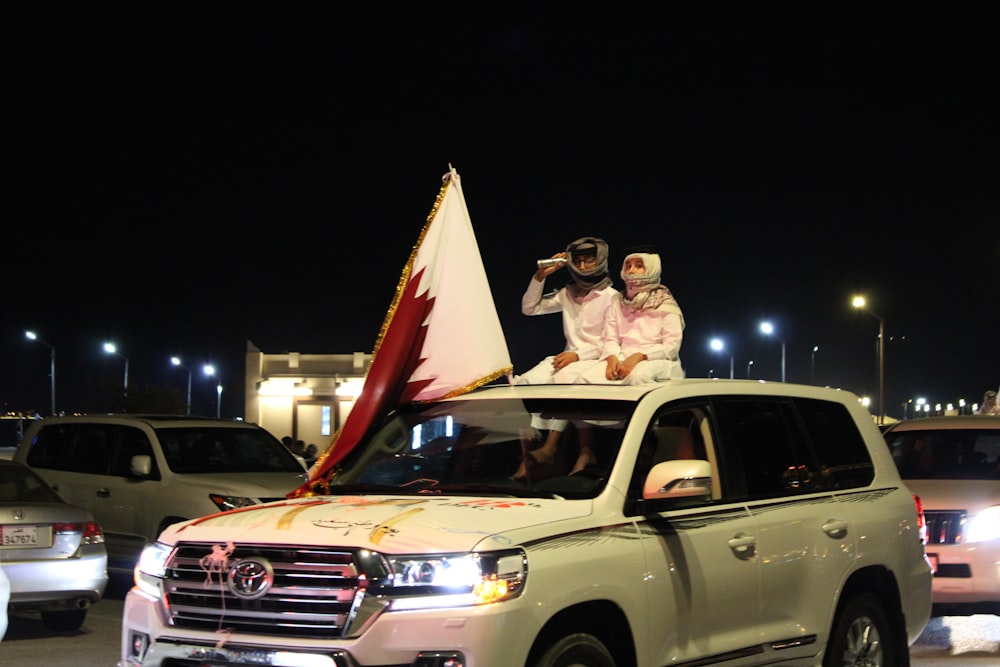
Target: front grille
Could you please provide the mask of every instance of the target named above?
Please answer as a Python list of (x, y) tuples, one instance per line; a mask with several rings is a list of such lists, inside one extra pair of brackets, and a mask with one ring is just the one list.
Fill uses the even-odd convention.
[(924, 514), (927, 527), (927, 545), (942, 544), (960, 544), (963, 539), (963, 530), (966, 517), (965, 510), (950, 510), (946, 511), (934, 510), (925, 510)]
[[(212, 544), (186, 543), (178, 546), (167, 565), (164, 580), (166, 607), (174, 626), (191, 629), (308, 638), (336, 638), (344, 636), (353, 625), (356, 629), (362, 620), (357, 618), (364, 595), (364, 573), (360, 572), (355, 554), (350, 550), (264, 545), (238, 545), (219, 567), (213, 567), (202, 559), (213, 553)], [(273, 571), (273, 584), (264, 595), (255, 599), (237, 596), (226, 581), (233, 564), (246, 559), (268, 564)], [(369, 616), (378, 611), (365, 604)]]

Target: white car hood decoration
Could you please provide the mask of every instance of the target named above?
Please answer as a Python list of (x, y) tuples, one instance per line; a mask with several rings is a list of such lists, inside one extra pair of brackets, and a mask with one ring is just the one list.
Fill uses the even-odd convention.
[(228, 543), (275, 542), (290, 544), (333, 545), (377, 550), (389, 553), (458, 552), (470, 550), (483, 541), (495, 542), (494, 546), (509, 546), (504, 533), (517, 529), (585, 516), (591, 513), (592, 502), (544, 499), (450, 496), (367, 496), (324, 496), (283, 501), (215, 514), (175, 525), (161, 535), (161, 541)]

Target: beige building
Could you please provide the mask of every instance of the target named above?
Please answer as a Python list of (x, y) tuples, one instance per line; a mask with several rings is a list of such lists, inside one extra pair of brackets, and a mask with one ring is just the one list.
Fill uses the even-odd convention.
[(263, 353), (249, 340), (247, 344), (245, 378), (245, 420), (261, 425), (278, 438), (288, 435), (307, 444), (314, 443), (322, 453), (331, 438), (341, 427), (359, 395), (372, 360), (372, 354), (358, 352), (351, 354), (305, 354), (293, 352), (278, 354)]

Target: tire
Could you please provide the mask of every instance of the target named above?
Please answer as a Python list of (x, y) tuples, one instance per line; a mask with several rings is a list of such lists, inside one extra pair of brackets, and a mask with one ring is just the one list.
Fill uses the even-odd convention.
[(592, 635), (584, 633), (575, 633), (562, 638), (550, 646), (536, 663), (536, 667), (617, 667), (614, 659), (604, 644), (598, 639)]
[(87, 613), (86, 608), (81, 610), (53, 611), (41, 612), (41, 619), (46, 628), (55, 631), (73, 631), (79, 629), (85, 620)]
[(899, 667), (908, 664), (908, 659), (903, 662), (898, 654), (898, 642), (894, 639), (889, 621), (883, 608), (876, 597), (870, 594), (859, 594), (839, 608), (823, 661), (823, 667)]

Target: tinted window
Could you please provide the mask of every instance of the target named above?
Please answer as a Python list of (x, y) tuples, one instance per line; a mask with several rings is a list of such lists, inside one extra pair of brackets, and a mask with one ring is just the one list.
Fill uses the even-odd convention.
[(874, 478), (874, 468), (865, 442), (846, 407), (842, 404), (810, 399), (796, 399), (794, 404), (804, 425), (817, 462), (819, 475), (813, 482), (817, 487), (830, 490), (868, 486)]
[(63, 470), (69, 470), (70, 466), (74, 437), (77, 431), (74, 425), (66, 424), (48, 425), (40, 429), (31, 445), (26, 459), (29, 465), (36, 468)]
[(167, 464), (172, 471), (179, 473), (258, 472), (303, 472), (302, 466), (283, 444), (263, 429), (247, 428), (186, 427), (182, 428), (158, 428), (157, 432)]
[(786, 416), (790, 411), (789, 403), (771, 399), (728, 397), (718, 400), (718, 408), (721, 448), (725, 450), (725, 464), (727, 475), (727, 495), (756, 498), (788, 495), (812, 490), (810, 484), (812, 475), (808, 461), (796, 438)]
[[(331, 479), (331, 485), (380, 485), (394, 487), (400, 491), (417, 493), (428, 488), (444, 489), (457, 493), (480, 493), (485, 485), (509, 488), (512, 493), (555, 493), (564, 497), (593, 497), (602, 487), (604, 479), (615, 464), (622, 438), (635, 404), (631, 401), (546, 399), (533, 400), (504, 399), (500, 400), (459, 400), (409, 405), (392, 414), (344, 457), (341, 472)], [(532, 426), (534, 416), (547, 420), (565, 420), (568, 426), (561, 434), (554, 460), (528, 464), (529, 453), (541, 445), (544, 435)], [(597, 460), (589, 469), (571, 476), (571, 466), (583, 444), (590, 446)], [(522, 480), (512, 478), (522, 465), (528, 472)]]
[(1000, 472), (1000, 432), (996, 429), (930, 429), (926, 430), (890, 431), (884, 435), (901, 476), (905, 479), (998, 479)]

